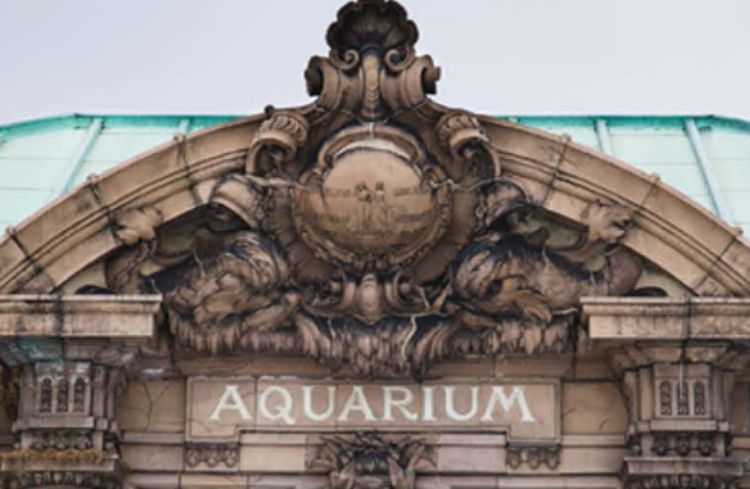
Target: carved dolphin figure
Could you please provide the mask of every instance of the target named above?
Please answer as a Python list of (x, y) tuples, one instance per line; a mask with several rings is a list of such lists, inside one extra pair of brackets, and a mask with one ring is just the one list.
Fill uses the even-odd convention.
[(168, 294), (169, 319), (173, 332), (186, 343), (200, 350), (207, 349), (214, 353), (220, 350), (233, 347), (243, 334), (254, 329), (272, 330), (286, 324), (290, 315), (299, 305), (299, 293), (292, 291), (284, 291), (280, 289), (288, 278), (289, 268), (278, 248), (272, 241), (254, 232), (243, 231), (228, 236), (220, 252), (217, 256), (193, 269), (184, 277), (181, 285)]
[(475, 311), (491, 316), (515, 314), (547, 323), (551, 321), (553, 314), (574, 308), (583, 295), (619, 295), (629, 292), (634, 288), (642, 270), (640, 259), (621, 247), (606, 257), (606, 264), (598, 271), (586, 271), (560, 254), (544, 246), (530, 244), (522, 235), (514, 234), (491, 233), (468, 245), (457, 258), (452, 273), (453, 289), (461, 302)]

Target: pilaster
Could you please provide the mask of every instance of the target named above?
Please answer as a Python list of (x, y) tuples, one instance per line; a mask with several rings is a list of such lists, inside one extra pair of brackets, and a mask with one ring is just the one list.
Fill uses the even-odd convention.
[(747, 363), (747, 341), (750, 337), (750, 320), (747, 301), (730, 299), (610, 299), (584, 300), (584, 315), (588, 322), (590, 347), (608, 352), (613, 367), (618, 372), (629, 415), (627, 438), (628, 451), (624, 459), (622, 475), (624, 486), (629, 489), (707, 489), (733, 487), (743, 472), (742, 462), (731, 454), (732, 427), (728, 420), (730, 402), (736, 375)]
[(116, 421), (117, 400), (127, 383), (126, 368), (138, 358), (137, 342), (150, 337), (153, 330), (153, 316), (158, 310), (159, 298), (92, 297), (78, 296), (67, 298), (48, 296), (18, 297), (0, 297), (0, 349), (0, 357), (10, 369), (15, 391), (15, 417), (11, 429), (14, 442), (12, 447), (0, 453), (0, 473), (9, 488), (82, 488), (115, 489), (121, 487), (122, 471), (119, 450), (120, 433)]

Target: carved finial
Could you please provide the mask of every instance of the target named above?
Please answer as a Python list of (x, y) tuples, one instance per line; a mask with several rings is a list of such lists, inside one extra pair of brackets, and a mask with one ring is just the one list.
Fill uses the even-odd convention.
[(336, 21), (329, 26), (326, 36), (327, 42), (331, 49), (331, 55), (347, 65), (361, 58), (365, 51), (374, 51), (381, 57), (389, 68), (394, 69), (414, 55), (414, 45), (418, 38), (418, 29), (414, 22), (408, 19), (406, 10), (397, 2), (381, 0), (360, 0), (345, 4), (338, 12)]
[(347, 4), (339, 10), (337, 20), (329, 27), (326, 38), (331, 50), (328, 58), (312, 57), (305, 74), (308, 91), (312, 96), (319, 96), (318, 105), (327, 110), (338, 109), (357, 113), (360, 118), (367, 121), (381, 120), (399, 109), (416, 106), (423, 100), (426, 94), (433, 94), (441, 72), (428, 56), (416, 57), (414, 47), (418, 37), (417, 27), (407, 16), (405, 9), (397, 2), (381, 0), (360, 0)]

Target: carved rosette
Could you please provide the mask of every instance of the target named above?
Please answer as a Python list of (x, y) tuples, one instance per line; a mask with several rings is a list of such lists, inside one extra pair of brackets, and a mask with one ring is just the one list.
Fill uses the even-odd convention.
[[(628, 227), (630, 210), (600, 201), (584, 211), (585, 229), (570, 229), (539, 210), (520, 185), (504, 178), (498, 151), (492, 147), (479, 117), (466, 111), (444, 107), (430, 99), (440, 74), (429, 57), (416, 55), (417, 28), (398, 3), (382, 0), (359, 0), (345, 5), (328, 31), (329, 56), (312, 58), (305, 73), (309, 92), (318, 98), (310, 105), (282, 110), (269, 107), (248, 148), (243, 171), (221, 176), (210, 193), (208, 205), (195, 213), (193, 227), (185, 226), (188, 218), (161, 225), (161, 216), (149, 209), (135, 209), (115, 217), (118, 235), (130, 248), (107, 261), (108, 287), (120, 292), (153, 291), (165, 294), (165, 317), (180, 346), (201, 352), (274, 352), (306, 355), (334, 369), (347, 364), (366, 377), (406, 372), (420, 377), (431, 363), (452, 356), (513, 354), (559, 354), (573, 349), (579, 298), (584, 295), (623, 295), (634, 290), (642, 269), (639, 259), (617, 245)], [(186, 239), (169, 239), (178, 230)], [(555, 234), (575, 237), (560, 240)]]

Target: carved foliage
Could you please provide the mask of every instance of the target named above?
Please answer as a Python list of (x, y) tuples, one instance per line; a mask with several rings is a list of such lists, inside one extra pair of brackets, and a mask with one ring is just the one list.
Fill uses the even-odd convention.
[(334, 489), (372, 488), (414, 489), (418, 466), (424, 463), (434, 464), (430, 450), (423, 440), (410, 437), (395, 438), (375, 433), (360, 433), (354, 435), (325, 437), (318, 452), (309, 464), (310, 468), (326, 471), (329, 475), (329, 488)]
[(195, 268), (186, 276), (184, 284), (167, 295), (167, 304), (170, 311), (170, 320), (172, 331), (183, 343), (199, 350), (206, 350), (216, 353), (236, 348), (246, 333), (256, 331), (268, 331), (285, 324), (299, 302), (299, 294), (293, 291), (283, 292), (281, 288), (288, 278), (289, 271), (286, 261), (273, 242), (262, 236), (251, 232), (242, 232), (227, 236), (221, 252), (210, 261)]
[[(150, 209), (138, 209), (117, 217), (120, 238), (132, 247), (107, 262), (108, 286), (119, 292), (154, 290), (165, 294), (166, 318), (180, 345), (202, 352), (253, 351), (303, 353), (335, 368), (349, 362), (362, 375), (407, 372), (422, 374), (428, 365), (442, 358), (469, 354), (560, 353), (571, 348), (579, 298), (583, 295), (621, 295), (633, 290), (642, 270), (640, 260), (616, 244), (626, 231), (631, 212), (620, 206), (596, 201), (584, 210), (575, 240), (556, 240), (555, 231), (560, 226), (541, 214), (520, 185), (503, 178), (498, 152), (492, 147), (479, 119), (469, 112), (445, 108), (427, 98), (439, 74), (428, 58), (415, 56), (416, 28), (399, 4), (380, 0), (361, 0), (345, 5), (328, 31), (329, 57), (313, 57), (306, 73), (310, 92), (319, 97), (312, 105), (284, 110), (270, 108), (248, 149), (244, 173), (223, 176), (213, 189), (208, 206), (214, 217), (193, 232), (182, 249), (168, 254), (155, 228), (161, 216)], [(543, 222), (535, 227), (527, 222), (530, 216)], [(229, 226), (236, 215), (243, 227)]]
[(507, 449), (506, 462), (511, 469), (518, 469), (524, 464), (532, 470), (536, 470), (543, 466), (551, 470), (556, 469), (560, 463), (560, 446), (521, 446), (517, 447), (510, 447)]

